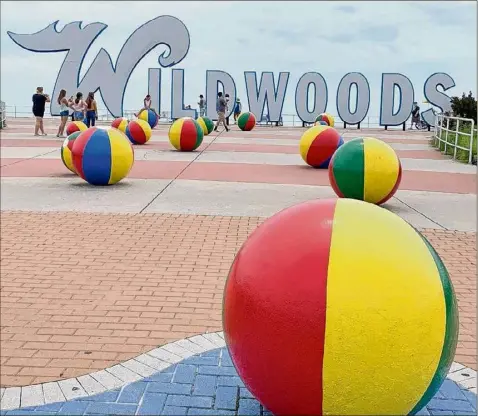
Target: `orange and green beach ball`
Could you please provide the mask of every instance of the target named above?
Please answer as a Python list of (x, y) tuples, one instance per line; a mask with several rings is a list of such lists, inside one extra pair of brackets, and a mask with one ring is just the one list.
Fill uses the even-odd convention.
[(309, 128), (302, 136), (299, 143), (299, 148), (302, 159), (309, 165), (315, 168), (327, 168), (332, 157), (336, 151), (344, 142), (338, 131), (328, 126), (320, 125), (316, 125), (316, 126)]
[(214, 128), (214, 124), (212, 120), (210, 118), (206, 117), (198, 117), (196, 121), (201, 127), (205, 136), (206, 136), (212, 132)]
[(248, 238), (236, 256), (226, 283), (223, 306), (223, 322), (225, 338), (234, 365), (247, 388), (274, 415), (413, 415), (426, 405), (441, 386), (453, 361), (456, 348), (459, 328), (457, 305), (452, 283), (443, 262), (425, 237), (397, 215), (375, 205), (352, 199), (327, 199), (306, 202), (283, 210), (262, 223)]
[(87, 128), (86, 124), (81, 121), (75, 121), (68, 123), (68, 124), (66, 128), (66, 133), (68, 136), (75, 132), (81, 131), (86, 131), (88, 127)]
[(203, 129), (197, 121), (189, 117), (185, 117), (176, 120), (171, 126), (168, 134), (171, 145), (176, 149), (180, 151), (193, 151), (199, 147), (202, 143), (204, 135)]
[(384, 203), (394, 195), (400, 185), (402, 174), (401, 160), (391, 146), (380, 140), (370, 137), (352, 139), (339, 148), (330, 161), (328, 174), (331, 186), (339, 197), (356, 199), (379, 205)]
[(66, 168), (72, 172), (76, 174), (77, 173), (74, 167), (73, 162), (72, 150), (75, 139), (81, 134), (81, 130), (73, 133), (66, 137), (62, 145), (61, 150), (61, 159)]
[(250, 112), (244, 112), (239, 115), (239, 116), (237, 120), (237, 124), (239, 128), (243, 131), (249, 131), (253, 129), (255, 127), (256, 123), (256, 118), (254, 114)]
[(330, 114), (326, 113), (321, 113), (316, 119), (316, 125), (324, 123), (327, 125), (331, 127), (334, 127), (335, 123), (334, 117)]

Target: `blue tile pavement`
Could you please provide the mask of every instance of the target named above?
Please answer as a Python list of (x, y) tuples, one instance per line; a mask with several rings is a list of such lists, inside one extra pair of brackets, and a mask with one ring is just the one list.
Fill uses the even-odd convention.
[[(16, 416), (66, 415), (70, 416), (119, 415), (156, 416), (162, 415), (187, 416), (238, 416), (271, 416), (270, 412), (263, 408), (246, 388), (236, 372), (226, 348), (220, 348), (202, 354), (196, 355), (151, 376), (117, 389), (93, 396), (81, 398), (66, 402), (55, 403), (41, 406), (0, 412), (0, 416)], [(418, 412), (416, 416), (448, 416), (476, 414), (476, 394), (462, 389), (451, 380), (446, 380), (437, 394), (424, 409)]]

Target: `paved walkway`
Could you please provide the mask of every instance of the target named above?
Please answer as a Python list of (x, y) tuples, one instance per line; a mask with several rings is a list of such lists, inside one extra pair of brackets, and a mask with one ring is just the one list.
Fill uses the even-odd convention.
[[(267, 217), (288, 206), (315, 198), (334, 197), (325, 172), (306, 168), (297, 153), (297, 143), (303, 129), (256, 128), (253, 132), (244, 133), (234, 129), (230, 133), (207, 137), (199, 153), (181, 153), (169, 151), (165, 126), (153, 131), (153, 139), (144, 147), (135, 147), (136, 161), (130, 177), (111, 188), (92, 188), (66, 170), (61, 162), (58, 149), (62, 141), (53, 137), (33, 138), (25, 122), (12, 121), (1, 135), (1, 239), (1, 333), (0, 386), (5, 387), (49, 383), (89, 374), (123, 362), (172, 341), (221, 329), (221, 306), (223, 285), (235, 253), (252, 230)], [(401, 157), (404, 170), (401, 191), (385, 206), (423, 231), (443, 258), (450, 272), (459, 301), (460, 331), (456, 362), (472, 370), (476, 367), (476, 168), (447, 160), (428, 146), (426, 132), (382, 131), (361, 133), (383, 139), (393, 146)], [(349, 129), (344, 135), (347, 140), (359, 134)], [(469, 389), (476, 393), (476, 383)], [(55, 133), (49, 125), (46, 132)]]

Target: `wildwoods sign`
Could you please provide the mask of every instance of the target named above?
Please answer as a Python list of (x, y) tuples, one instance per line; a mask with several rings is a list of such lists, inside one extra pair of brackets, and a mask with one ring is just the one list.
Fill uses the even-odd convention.
[[(80, 81), (80, 72), (84, 59), (89, 49), (101, 33), (107, 28), (106, 24), (95, 22), (82, 27), (82, 22), (70, 22), (60, 31), (56, 30), (57, 21), (38, 32), (31, 34), (19, 34), (7, 32), (11, 39), (22, 48), (35, 52), (67, 52), (56, 79), (53, 96), (57, 96), (61, 88), (70, 91), (99, 91), (108, 110), (115, 117), (122, 116), (124, 96), (128, 81), (137, 64), (153, 49), (160, 44), (166, 45), (169, 50), (158, 57), (158, 64), (164, 68), (170, 68), (182, 61), (188, 54), (190, 43), (190, 34), (183, 22), (172, 16), (158, 16), (137, 28), (125, 42), (114, 65), (108, 52), (102, 48)], [(257, 72), (244, 71), (248, 107), (260, 120), (267, 104), (267, 112), (271, 121), (279, 121), (288, 88), (289, 72), (279, 72), (276, 84), (273, 72), (263, 72), (258, 83)], [(414, 91), (412, 83), (405, 75), (397, 73), (383, 73), (381, 87), (380, 125), (400, 125), (409, 118), (414, 100)], [(370, 103), (370, 84), (363, 74), (349, 71), (339, 82), (336, 97), (336, 106), (339, 117), (348, 124), (357, 124), (367, 116)], [(313, 122), (318, 114), (326, 111), (328, 94), (326, 81), (320, 73), (311, 71), (303, 74), (295, 87), (295, 104), (298, 117), (304, 122)], [(456, 85), (452, 77), (444, 73), (433, 73), (424, 83), (424, 95), (428, 102), (444, 111), (450, 111), (450, 97), (443, 93)], [(234, 103), (236, 96), (236, 85), (232, 76), (226, 72), (218, 70), (206, 70), (206, 94), (207, 102), (214, 102), (220, 83)], [(171, 114), (173, 118), (188, 116), (194, 117), (194, 110), (184, 108), (184, 69), (172, 69), (171, 80)], [(161, 68), (149, 68), (148, 73), (148, 88), (155, 108), (160, 109)], [(431, 109), (422, 114), (430, 125), (434, 125), (434, 116)], [(59, 106), (55, 99), (51, 101), (51, 115), (59, 115)], [(356, 103), (352, 112), (350, 101), (352, 87), (356, 87)], [(216, 118), (215, 106), (207, 106), (207, 117)], [(398, 109), (393, 106), (397, 92), (400, 96)], [(311, 92), (313, 105), (311, 110), (308, 104)]]

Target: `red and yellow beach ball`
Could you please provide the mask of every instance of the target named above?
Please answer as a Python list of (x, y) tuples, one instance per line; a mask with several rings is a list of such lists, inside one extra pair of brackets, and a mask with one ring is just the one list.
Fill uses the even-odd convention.
[(237, 124), (239, 128), (243, 131), (249, 131), (253, 129), (255, 127), (256, 123), (256, 118), (254, 114), (250, 112), (244, 112), (239, 115), (239, 116), (237, 120)]
[(198, 117), (196, 121), (201, 127), (203, 131), (204, 136), (206, 136), (212, 132), (214, 128), (214, 124), (212, 120), (210, 118), (206, 117)]
[(335, 123), (334, 117), (331, 114), (327, 113), (321, 113), (316, 119), (316, 124), (322, 124), (319, 122), (323, 122), (327, 125), (331, 127), (334, 127)]
[(370, 137), (354, 139), (341, 146), (334, 155), (329, 165), (329, 177), (331, 186), (339, 197), (351, 198), (361, 200), (379, 205), (384, 203), (394, 195), (400, 185), (402, 174), (401, 162), (398, 156), (391, 146), (380, 140)]
[(416, 413), (434, 396), (445, 378), (453, 360), (458, 337), (458, 311), (451, 280), (438, 254), (424, 237), (396, 214), (372, 204), (350, 199), (328, 199), (307, 202), (285, 209), (267, 220), (254, 231), (240, 249), (231, 268), (224, 292), (223, 320), (225, 339), (234, 365), (247, 388), (274, 415), (404, 415)]
[(203, 129), (197, 121), (189, 117), (185, 117), (176, 120), (171, 126), (168, 134), (171, 145), (177, 150), (182, 151), (193, 151), (199, 147), (202, 143), (204, 135)]
[(68, 124), (66, 128), (66, 133), (68, 136), (75, 132), (81, 131), (80, 132), (86, 131), (87, 127), (86, 124), (81, 121), (75, 121), (68, 123)]
[(110, 185), (118, 182), (128, 175), (134, 163), (134, 152), (131, 144), (126, 135), (117, 129), (108, 129), (108, 130), (92, 127), (83, 132), (75, 139), (72, 150), (73, 163), (76, 171), (81, 178), (93, 185)]
[(140, 119), (136, 119), (128, 123), (125, 132), (126, 135), (130, 140), (133, 144), (137, 144), (142, 145), (149, 141), (152, 135), (152, 131), (150, 125), (145, 121)]
[(118, 129), (124, 133), (126, 133), (126, 129), (128, 125), (129, 122), (127, 118), (121, 117), (120, 118), (116, 118), (111, 124), (111, 127), (116, 128)]
[(309, 165), (315, 168), (327, 168), (332, 157), (335, 152), (344, 142), (338, 131), (328, 126), (320, 125), (316, 125), (316, 126), (309, 128), (302, 136), (299, 143), (299, 148), (302, 159)]
[(62, 145), (61, 150), (61, 159), (66, 168), (72, 172), (76, 174), (76, 171), (73, 164), (72, 150), (75, 139), (82, 133), (78, 131), (66, 137)]

